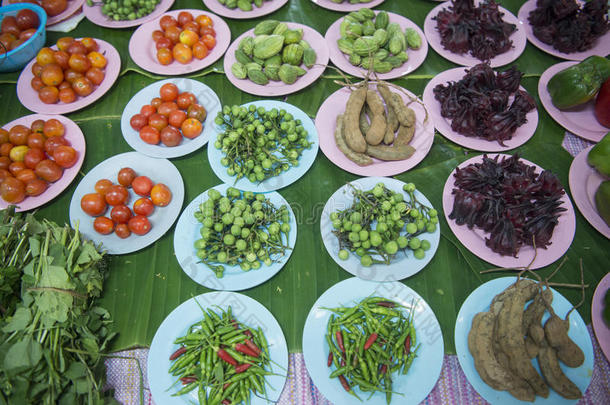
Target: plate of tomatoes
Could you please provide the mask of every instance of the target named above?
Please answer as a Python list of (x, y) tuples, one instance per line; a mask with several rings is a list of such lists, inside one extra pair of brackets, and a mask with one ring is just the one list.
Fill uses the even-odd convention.
[[(39, 5), (44, 9), (48, 16), (46, 25), (48, 26), (56, 24), (67, 19), (77, 12), (80, 7), (85, 3), (85, 0), (28, 0), (27, 2), (33, 3)], [(1, 2), (3, 7), (9, 4), (21, 3), (27, 1), (18, 1), (5, 0)]]
[(87, 173), (76, 188), (70, 203), (70, 221), (73, 227), (77, 226), (84, 235), (96, 243), (101, 243), (108, 254), (124, 254), (134, 252), (152, 244), (166, 233), (178, 217), (184, 198), (184, 185), (179, 170), (168, 160), (149, 157), (138, 152), (128, 152), (111, 157), (100, 163)]
[(128, 103), (123, 111), (121, 119), (121, 128), (123, 136), (129, 145), (137, 151), (152, 157), (172, 158), (185, 155), (194, 151), (205, 145), (214, 131), (213, 126), (208, 124), (217, 114), (221, 108), (220, 100), (213, 90), (199, 81), (183, 78), (176, 78), (155, 82), (136, 93)]
[(86, 2), (83, 6), (83, 13), (88, 20), (97, 25), (110, 28), (122, 28), (138, 26), (156, 18), (168, 10), (173, 4), (175, 0), (160, 0), (157, 4), (152, 12), (139, 18), (122, 20), (117, 21), (111, 18), (102, 12), (102, 6), (105, 5), (102, 1), (95, 2), (90, 7)]
[(85, 140), (82, 131), (73, 121), (63, 116), (53, 115), (32, 114), (17, 119), (3, 126), (0, 132), (0, 175), (2, 179), (0, 183), (0, 208), (4, 209), (10, 204), (17, 204), (17, 211), (26, 211), (39, 207), (56, 197), (71, 183), (78, 173), (83, 162), (86, 148)]
[(231, 39), (230, 27), (219, 17), (213, 13), (192, 9), (170, 11), (157, 18), (142, 25), (132, 34), (129, 44), (129, 53), (134, 62), (142, 68), (153, 73), (165, 75), (182, 75), (200, 70), (212, 64), (222, 56), (228, 47)]
[(112, 86), (118, 77), (120, 70), (120, 57), (118, 51), (109, 43), (100, 39), (62, 37), (55, 46), (42, 48), (37, 55), (23, 70), (17, 82), (17, 95), (21, 103), (27, 108), (37, 113), (58, 114), (73, 112), (91, 104), (101, 98)]

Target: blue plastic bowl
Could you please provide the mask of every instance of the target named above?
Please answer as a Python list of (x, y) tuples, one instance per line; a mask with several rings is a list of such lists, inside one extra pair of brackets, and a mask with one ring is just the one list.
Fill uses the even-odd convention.
[(37, 5), (29, 3), (18, 3), (9, 5), (4, 7), (0, 7), (0, 22), (6, 16), (16, 16), (21, 9), (31, 9), (39, 16), (39, 26), (35, 34), (19, 47), (4, 54), (0, 55), (0, 72), (10, 72), (19, 70), (32, 60), (43, 46), (46, 40), (46, 27), (47, 15), (43, 8)]

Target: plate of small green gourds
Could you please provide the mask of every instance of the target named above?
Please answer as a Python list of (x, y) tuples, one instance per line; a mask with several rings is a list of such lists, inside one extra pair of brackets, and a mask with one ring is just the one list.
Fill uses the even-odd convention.
[(277, 10), (289, 1), (287, 0), (203, 0), (204, 5), (208, 7), (213, 12), (224, 17), (235, 19), (250, 19), (267, 15)]
[(348, 12), (355, 11), (364, 6), (372, 8), (384, 2), (384, 0), (310, 0), (321, 7), (332, 10), (337, 11), (344, 12)]
[(324, 71), (329, 60), (329, 50), (324, 39), (320, 33), (309, 27), (301, 24), (271, 20), (263, 20), (252, 29), (239, 36), (229, 47), (224, 58), (224, 69), (227, 77), (231, 83), (241, 90), (251, 94), (263, 96), (277, 96), (293, 93), (306, 87), (316, 81)]

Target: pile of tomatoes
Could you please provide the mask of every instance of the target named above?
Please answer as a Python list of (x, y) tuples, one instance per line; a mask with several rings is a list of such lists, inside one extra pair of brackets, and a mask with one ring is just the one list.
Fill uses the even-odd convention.
[(64, 168), (68, 168), (74, 165), (78, 159), (78, 153), (64, 137), (65, 129), (62, 123), (56, 119), (36, 120), (29, 127), (18, 124), (8, 130), (0, 129), (0, 196), (8, 203), (15, 204), (21, 202), (28, 196), (36, 196), (42, 194), (47, 188), (49, 183), (55, 182), (62, 177)]
[(5, 16), (2, 20), (0, 28), (0, 54), (3, 54), (19, 47), (33, 35), (34, 35), (38, 28), (40, 23), (38, 16), (35, 12), (29, 9), (23, 9), (18, 12), (16, 16)]
[(9, 3), (12, 4), (26, 2), (35, 4), (41, 6), (45, 11), (48, 16), (51, 17), (58, 15), (66, 10), (68, 6), (68, 0), (9, 0)]
[(216, 33), (213, 27), (213, 22), (210, 17), (204, 14), (198, 15), (195, 19), (189, 11), (181, 11), (178, 15), (177, 19), (172, 16), (168, 15), (163, 16), (159, 22), (161, 29), (153, 31), (152, 35), (157, 51), (157, 60), (163, 65), (167, 65), (171, 63), (175, 60), (183, 64), (187, 64), (191, 62), (193, 57), (200, 60), (206, 57), (216, 44)]
[(47, 47), (43, 47), (36, 56), (36, 61), (32, 66), (32, 72), (34, 76), (31, 81), (31, 87), (37, 92), (40, 99), (43, 103), (54, 104), (58, 102), (69, 103), (76, 101), (78, 97), (85, 97), (92, 93), (95, 89), (104, 79), (107, 60), (103, 54), (99, 52), (99, 44), (92, 38), (84, 38), (77, 40), (71, 37), (62, 37), (57, 42), (57, 50)]
[(166, 83), (160, 87), (159, 96), (152, 99), (150, 104), (144, 105), (138, 114), (133, 115), (130, 120), (130, 124), (133, 129), (139, 132), (140, 138), (146, 143), (156, 145), (160, 143), (169, 147), (177, 146), (182, 142), (183, 136), (190, 139), (195, 138), (201, 134), (207, 114), (206, 109), (198, 103), (196, 98), (191, 92), (181, 92), (174, 83)]
[[(107, 179), (99, 179), (95, 185), (95, 192), (84, 195), (81, 199), (81, 209), (88, 215), (95, 217), (93, 224), (95, 231), (106, 236), (113, 232), (119, 237), (123, 239), (128, 237), (133, 233), (137, 235), (144, 235), (149, 232), (152, 227), (148, 217), (153, 214), (155, 207), (165, 207), (171, 202), (172, 194), (168, 186), (162, 183), (154, 184), (149, 177), (137, 174), (132, 168), (126, 167), (118, 172), (117, 179), (118, 185)], [(133, 192), (140, 197), (133, 202), (132, 209), (128, 206), (130, 198), (129, 188), (132, 188)], [(108, 210), (108, 206), (111, 206), (110, 217), (105, 216)]]

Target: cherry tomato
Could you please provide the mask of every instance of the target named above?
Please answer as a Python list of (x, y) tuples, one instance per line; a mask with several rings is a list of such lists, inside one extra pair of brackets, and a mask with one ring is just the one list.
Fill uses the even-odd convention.
[(209, 34), (205, 34), (201, 39), (202, 42), (207, 46), (208, 50), (212, 50), (215, 46), (216, 45), (216, 41), (215, 37)]
[(155, 206), (149, 198), (143, 197), (135, 201), (133, 205), (133, 210), (136, 215), (150, 216), (155, 210)]
[(169, 39), (172, 43), (172, 44), (176, 44), (179, 42), (179, 38), (181, 30), (181, 29), (176, 26), (172, 26), (165, 30), (165, 37)]
[(192, 47), (193, 56), (197, 59), (201, 60), (207, 56), (209, 52), (207, 46), (201, 41), (197, 41)]
[(28, 137), (28, 143), (27, 143), (30, 148), (35, 148), (44, 149), (44, 145), (46, 140), (46, 138), (42, 133), (42, 131), (38, 132), (39, 131), (33, 131)]
[(37, 179), (36, 173), (31, 169), (24, 169), (20, 171), (19, 171), (15, 177), (21, 181), (25, 184), (32, 180)]
[(195, 95), (189, 92), (183, 92), (178, 95), (176, 102), (179, 108), (183, 110), (187, 110), (191, 104), (197, 103), (197, 99), (196, 99)]
[(180, 43), (181, 43), (189, 47), (192, 47), (199, 39), (199, 37), (197, 33), (193, 31), (186, 29), (180, 33), (179, 39)]
[(135, 193), (141, 196), (145, 197), (150, 195), (150, 192), (153, 186), (153, 182), (146, 176), (138, 176), (133, 180), (131, 185)]
[(145, 142), (149, 144), (156, 145), (160, 142), (160, 132), (155, 128), (149, 125), (145, 125), (139, 132), (139, 135), (141, 139)]
[(180, 26), (184, 26), (185, 24), (194, 20), (193, 16), (190, 12), (186, 11), (181, 11), (178, 15), (177, 19), (178, 23)]
[(130, 231), (138, 235), (143, 235), (149, 232), (151, 228), (151, 225), (147, 217), (141, 215), (137, 215), (133, 217), (128, 221), (128, 226)]
[(39, 77), (41, 74), (43, 66), (42, 66), (37, 62), (35, 62), (32, 66), (32, 73), (35, 77)]
[(163, 37), (155, 42), (155, 49), (158, 50), (163, 49), (161, 48), (166, 48), (168, 49), (172, 47), (173, 45), (172, 41), (168, 38), (167, 37)]
[(148, 120), (145, 116), (139, 113), (134, 115), (133, 115), (130, 120), (130, 125), (135, 131), (139, 131), (141, 128), (147, 124)]
[(175, 60), (182, 64), (186, 64), (191, 62), (193, 57), (192, 51), (190, 47), (182, 43), (177, 43), (172, 49), (172, 55)]
[(88, 52), (86, 47), (81, 41), (75, 40), (69, 45), (67, 49), (66, 49), (68, 53), (73, 54), (79, 54), (86, 55)]
[(13, 177), (6, 177), (0, 185), (0, 195), (5, 201), (9, 203), (14, 204), (18, 203), (24, 200), (26, 196), (25, 188), (25, 184), (21, 181)]
[(117, 236), (122, 239), (124, 239), (128, 238), (131, 234), (131, 232), (127, 224), (117, 224), (114, 231)]
[[(43, 131), (45, 120), (39, 119), (37, 119), (30, 124), (30, 129), (32, 133), (38, 133), (42, 134), (44, 132)], [(0, 141), (1, 143), (1, 138)]]
[(112, 208), (110, 216), (112, 220), (116, 223), (127, 223), (132, 216), (133, 215), (129, 207), (125, 205), (117, 205)]
[(94, 187), (95, 191), (99, 194), (103, 196), (105, 196), (108, 191), (113, 184), (110, 180), (106, 179), (101, 179), (96, 182), (96, 183)]
[(174, 126), (168, 125), (160, 131), (160, 139), (162, 143), (166, 146), (171, 147), (179, 145), (182, 141), (182, 135), (178, 129)]
[(47, 104), (54, 104), (58, 102), (59, 98), (59, 91), (56, 87), (52, 86), (46, 86), (41, 88), (38, 92), (39, 99), (44, 103)]
[(187, 138), (192, 139), (200, 135), (202, 131), (202, 126), (201, 122), (196, 119), (192, 118), (187, 118), (181, 125), (182, 134)]
[(58, 15), (67, 9), (67, 0), (42, 0), (41, 5), (46, 12), (48, 16), (52, 17)]
[(5, 16), (2, 20), (0, 31), (3, 33), (10, 33), (14, 35), (15, 37), (19, 35), (20, 29), (18, 25), (17, 20), (15, 16)]
[(121, 205), (126, 203), (129, 197), (129, 193), (125, 187), (120, 185), (112, 185), (108, 190), (105, 196), (106, 202), (110, 205), (114, 206)]
[(98, 193), (90, 193), (84, 195), (81, 199), (81, 209), (88, 215), (93, 216), (97, 216), (101, 215), (106, 211), (107, 205), (104, 196)]
[(23, 162), (24, 160), (25, 155), (29, 149), (30, 148), (26, 145), (20, 145), (12, 148), (9, 154), (9, 158), (14, 162)]
[(71, 69), (67, 69), (64, 73), (65, 80), (70, 83), (72, 83), (77, 79), (84, 76), (81, 72), (77, 72)]
[(26, 41), (34, 35), (37, 31), (37, 29), (33, 28), (22, 31), (19, 35), (19, 39), (26, 40)]
[(157, 59), (161, 65), (168, 65), (173, 62), (173, 58), (172, 53), (169, 49), (170, 48), (162, 48), (157, 50)]
[(61, 88), (59, 91), (58, 95), (59, 101), (60, 101), (67, 104), (76, 101), (77, 97), (76, 92), (72, 89), (71, 85), (68, 84), (69, 87)]
[(130, 187), (132, 182), (137, 176), (136, 172), (131, 168), (127, 167), (125, 167), (120, 170), (117, 176), (118, 183), (123, 186), (126, 187)]
[(160, 28), (164, 31), (171, 26), (178, 26), (178, 22), (173, 16), (165, 15), (159, 20)]
[(168, 117), (172, 110), (173, 111), (178, 109), (178, 105), (175, 102), (171, 101), (173, 102), (162, 102), (157, 109), (157, 112), (162, 115), (166, 117)]
[(53, 161), (49, 159), (45, 159), (38, 163), (35, 168), (36, 175), (42, 179), (48, 182), (54, 182), (58, 180), (62, 177), (63, 173), (63, 169), (58, 164)]
[(152, 99), (150, 104), (155, 108), (155, 112), (162, 103), (163, 101), (160, 97), (156, 97)]
[(154, 42), (157, 42), (159, 39), (164, 38), (164, 34), (162, 30), (154, 30), (152, 34), (152, 38)]
[(68, 146), (68, 143), (63, 136), (53, 136), (46, 139), (44, 148), (46, 153), (50, 156), (53, 156), (54, 151), (57, 147), (61, 145), (65, 145)]
[(79, 77), (73, 81), (72, 86), (77, 95), (83, 97), (87, 96), (93, 92), (93, 84), (88, 78), (84, 77)]
[(41, 194), (47, 189), (48, 183), (42, 179), (36, 178), (29, 181), (25, 184), (25, 191), (28, 196), (36, 196)]
[(33, 10), (29, 9), (22, 9), (17, 13), (16, 20), (17, 25), (20, 30), (25, 30), (35, 28), (39, 26), (40, 21), (38, 16)]
[(9, 142), (9, 131), (3, 128), (0, 128), (0, 144), (4, 143)]
[(10, 154), (10, 150), (15, 146), (9, 142), (6, 142), (1, 145), (0, 146), (0, 156), (7, 156), (7, 158)]
[(54, 150), (53, 154), (53, 158), (58, 165), (64, 168), (68, 168), (73, 166), (77, 162), (78, 158), (78, 154), (75, 149), (70, 146), (62, 145), (58, 145)]
[(204, 14), (203, 14), (196, 16), (196, 22), (202, 27), (211, 27), (213, 26), (213, 22), (210, 17)]
[(64, 79), (63, 70), (59, 64), (55, 63), (51, 63), (44, 66), (42, 70), (41, 77), (42, 82), (47, 86), (58, 86)]
[(156, 183), (152, 188), (150, 192), (150, 196), (152, 201), (154, 205), (164, 207), (170, 203), (172, 198), (172, 194), (169, 188), (165, 184), (161, 183)]
[(149, 117), (148, 121), (148, 125), (160, 131), (168, 125), (168, 120), (167, 116), (159, 114), (160, 113), (154, 113)]
[(26, 153), (24, 159), (24, 163), (27, 168), (31, 169), (35, 169), (36, 165), (43, 160), (46, 159), (46, 154), (42, 149), (38, 148), (30, 148)]
[[(77, 72), (84, 73), (91, 67), (91, 63), (87, 57), (83, 54), (75, 53), (70, 55), (68, 62), (69, 68)], [(43, 73), (44, 75), (44, 70)]]
[(205, 35), (210, 35), (214, 37), (216, 37), (216, 33), (214, 29), (210, 27), (202, 27), (200, 30), (199, 35), (200, 33), (200, 37), (202, 37)]
[(9, 170), (5, 169), (0, 169), (0, 182), (2, 182), (5, 178), (9, 177), (13, 177)]
[(14, 176), (15, 176), (21, 171), (26, 169), (26, 167), (24, 163), (22, 162), (12, 162), (9, 166), (9, 172)]
[[(43, 133), (47, 138), (55, 136), (63, 136), (65, 133), (65, 128), (63, 124), (58, 120), (54, 118), (45, 121), (43, 128)], [(67, 140), (66, 143), (67, 145)]]
[(70, 45), (75, 41), (73, 37), (62, 37), (58, 39), (56, 44), (58, 49), (63, 51), (67, 51)]
[(175, 100), (178, 97), (179, 91), (178, 87), (175, 84), (171, 83), (166, 83), (161, 86), (161, 87), (159, 91), (159, 94), (162, 101), (170, 102)]
[(198, 33), (200, 29), (200, 27), (196, 22), (192, 21), (182, 26), (182, 31), (190, 31), (198, 35)]
[(105, 72), (101, 69), (97, 67), (92, 67), (85, 73), (85, 77), (90, 80), (92, 84), (96, 86), (102, 83), (105, 77)]
[(28, 137), (31, 132), (31, 130), (29, 127), (19, 124), (12, 127), (9, 131), (9, 142), (16, 146), (21, 145), (26, 145), (27, 143)]
[(110, 218), (102, 216), (98, 216), (100, 217), (96, 217), (93, 223), (93, 227), (95, 231), (101, 234), (106, 235), (107, 235), (113, 232), (114, 228), (114, 223)]
[(207, 116), (207, 113), (206, 108), (199, 104), (192, 104), (188, 107), (187, 112), (187, 117), (189, 118), (193, 118), (201, 122), (204, 122)]
[(47, 64), (55, 62), (54, 61), (54, 50), (48, 47), (43, 47), (38, 53), (36, 57), (37, 64), (43, 67)]
[(38, 77), (34, 76), (31, 80), (30, 84), (31, 84), (32, 89), (34, 89), (34, 91), (38, 92), (45, 86), (40, 77)]
[(174, 127), (179, 128), (184, 120), (187, 118), (187, 114), (184, 111), (180, 110), (175, 110), (170, 112), (168, 119), (168, 124)]
[(64, 70), (69, 68), (69, 64), (70, 54), (69, 55), (67, 51), (56, 50), (54, 54), (54, 58), (55, 62), (56, 63)]
[(0, 170), (8, 170), (9, 166), (11, 163), (12, 162), (10, 158), (6, 156), (0, 156)]
[(90, 37), (85, 37), (80, 40), (80, 41), (86, 48), (88, 52), (97, 52), (99, 49), (99, 45), (96, 40)]
[(144, 125), (146, 125), (148, 123), (148, 119), (152, 114), (156, 113), (156, 107), (155, 107), (151, 105), (145, 105), (141, 107), (140, 114), (146, 121)]

